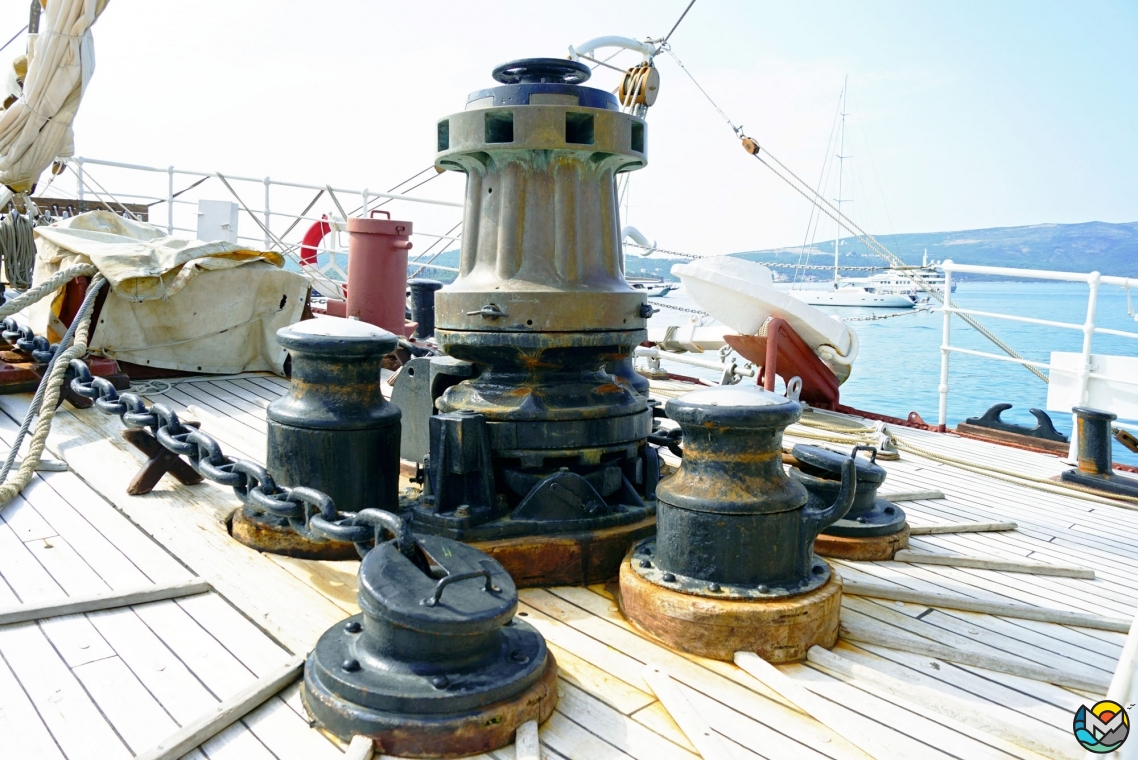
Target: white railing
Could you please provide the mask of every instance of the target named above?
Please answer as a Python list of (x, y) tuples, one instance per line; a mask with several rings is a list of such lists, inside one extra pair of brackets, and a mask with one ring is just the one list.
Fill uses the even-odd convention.
[[(346, 279), (336, 257), (346, 256), (346, 248), (338, 240), (345, 216), (365, 215), (373, 206), (391, 203), (412, 204), (412, 210), (402, 206), (399, 212), (414, 223), (413, 239), (419, 239), (408, 265), (411, 272), (421, 269), (456, 272), (455, 268), (429, 262), (431, 256), (458, 242), (461, 202), (418, 195), (338, 187), (177, 168), (149, 166), (83, 157), (69, 159), (75, 182), (72, 197), (81, 200), (97, 200), (114, 208), (122, 203), (147, 205), (149, 222), (166, 228), (167, 234), (184, 233), (196, 235), (197, 200), (205, 197), (231, 200), (239, 205), (239, 220), (261, 232), (257, 235), (243, 234), (239, 228), (237, 242), (279, 251), (295, 263), (300, 264), (301, 239), (312, 225), (327, 220), (334, 230), (313, 248), (318, 260), (328, 260), (316, 269), (319, 275), (336, 280)], [(51, 197), (69, 192), (61, 178), (53, 178), (50, 189), (40, 194)], [(319, 193), (324, 207), (317, 211), (312, 193)]]
[[(1070, 368), (1053, 366), (1049, 363), (979, 351), (951, 345), (951, 320), (953, 314), (999, 319), (1054, 328), (1080, 331), (1083, 335), (1080, 364), (1076, 372), (1079, 403), (1086, 403), (1090, 379), (1098, 379), (1138, 386), (1138, 378), (1128, 378), (1105, 375), (1096, 371), (1091, 358), (1095, 334), (1138, 339), (1138, 333), (1096, 326), (1096, 315), (1100, 285), (1112, 285), (1127, 288), (1138, 288), (1138, 279), (1108, 276), (1095, 272), (1089, 274), (1057, 271), (966, 265), (947, 260), (940, 265), (944, 271), (943, 294), (944, 298), (939, 393), (939, 429), (944, 430), (947, 423), (947, 408), (949, 389), (949, 361), (951, 354), (955, 353), (1022, 365), (1049, 372), (1070, 373)], [(1008, 314), (958, 308), (950, 303), (953, 273), (1011, 277), (1025, 279), (1086, 283), (1089, 288), (1085, 321), (1080, 324)], [(1071, 436), (1071, 456), (1074, 457), (1076, 449), (1075, 428)], [(1138, 428), (1132, 425), (1115, 422), (1118, 426)]]

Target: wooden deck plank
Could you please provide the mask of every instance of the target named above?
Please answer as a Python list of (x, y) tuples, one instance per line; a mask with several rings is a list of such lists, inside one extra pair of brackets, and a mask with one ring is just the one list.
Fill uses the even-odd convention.
[(88, 595), (108, 592), (112, 589), (71, 546), (63, 537), (57, 536), (45, 539), (37, 539), (24, 544), (40, 564), (64, 590), (69, 595)]
[(219, 701), (187, 666), (141, 619), (133, 609), (117, 609), (87, 614), (88, 618), (108, 643), (114, 648), (118, 655), (170, 715), (179, 726), (191, 721), (215, 705)]
[(180, 561), (165, 548), (144, 532), (100, 493), (82, 480), (73, 472), (54, 472), (50, 473), (37, 473), (37, 477), (58, 494), (79, 514), (119, 550), (155, 584), (175, 583), (189, 579), (192, 575)]
[(199, 750), (210, 760), (280, 760), (241, 722), (237, 722), (221, 732), (200, 746)]
[[(16, 598), (10, 601), (27, 602), (33, 600), (37, 602), (66, 597), (64, 590), (39, 562), (28, 548), (16, 535), (6, 523), (0, 523), (0, 573)], [(6, 595), (0, 588), (0, 594)]]
[(277, 697), (273, 697), (260, 707), (250, 713), (242, 721), (255, 736), (280, 760), (320, 760), (341, 758), (343, 754), (334, 744), (319, 733), (310, 729), (308, 723), (294, 712), (284, 701)]
[[(594, 609), (586, 610), (544, 589), (525, 589), (520, 594), (528, 606), (563, 624), (559, 626), (543, 627), (541, 618), (533, 623), (551, 640), (575, 652), (574, 646), (557, 640), (567, 628), (623, 653), (639, 663), (627, 678), (639, 677), (640, 668), (650, 662), (659, 662), (665, 665), (673, 679), (700, 692), (719, 703), (719, 710), (726, 709), (741, 715), (755, 717), (759, 722), (781, 734), (794, 733), (791, 738), (808, 746), (830, 743), (826, 749), (837, 757), (862, 757), (861, 753), (828, 729), (806, 718), (781, 702), (750, 688), (683, 655), (678, 654), (635, 633), (618, 614), (603, 608), (612, 606), (612, 602), (585, 589), (557, 588), (558, 593), (572, 594), (588, 603), (590, 597), (596, 600)], [(726, 663), (719, 663), (736, 675), (739, 669)], [(750, 679), (741, 673), (739, 680)]]
[(217, 380), (202, 384), (207, 391), (221, 398), (228, 398), (239, 399), (246, 404), (249, 412), (263, 419), (268, 405), (271, 401), (263, 396), (253, 392), (229, 380)]
[(187, 666), (202, 682), (216, 698), (223, 701), (256, 680), (256, 675), (231, 653), (208, 631), (201, 626), (173, 600), (132, 607), (139, 617)]
[(23, 493), (30, 503), (59, 536), (65, 540), (94, 572), (113, 589), (123, 587), (139, 586), (152, 581), (124, 552), (97, 529), (41, 478), (33, 478)]
[(115, 733), (75, 676), (59, 656), (36, 624), (28, 623), (0, 628), (0, 652), (68, 760), (128, 760), (133, 756), (119, 736)]
[(21, 541), (50, 538), (57, 535), (57, 531), (30, 505), (24, 494), (18, 494), (13, 500), (6, 505), (0, 513), (0, 519), (8, 525)]
[[(76, 411), (64, 408), (56, 417), (48, 448), (71, 465), (78, 475), (191, 568), (205, 574), (217, 589), (260, 625), (270, 631), (292, 651), (302, 651), (312, 646), (324, 630), (343, 617), (342, 611), (317, 592), (295, 580), (267, 558), (234, 542), (228, 535), (223, 520), (239, 504), (230, 490), (207, 484), (189, 487), (171, 485), (165, 478), (154, 492), (144, 497), (128, 497), (124, 490), (140, 461), (118, 437), (121, 422), (92, 410)], [(0, 407), (17, 415), (27, 402), (26, 396), (0, 396)], [(272, 588), (272, 594), (258, 590)]]
[(595, 697), (562, 680), (559, 684), (559, 696), (558, 711), (618, 749), (639, 760), (695, 760), (699, 756), (652, 731), (605, 704)]
[(41, 620), (37, 623), (52, 643), (55, 649), (71, 669), (91, 662), (115, 656), (115, 651), (83, 614), (76, 614)]
[(0, 649), (0, 736), (5, 756), (13, 758), (33, 758), (45, 760), (65, 760), (62, 753), (29, 697), (8, 666)]
[(280, 667), (281, 663), (286, 661), (291, 653), (276, 642), (242, 615), (217, 594), (205, 594), (176, 600), (176, 604), (258, 678)]
[(160, 741), (178, 728), (177, 724), (119, 657), (111, 657), (73, 668), (73, 672), (110, 723), (134, 753), (139, 753)]

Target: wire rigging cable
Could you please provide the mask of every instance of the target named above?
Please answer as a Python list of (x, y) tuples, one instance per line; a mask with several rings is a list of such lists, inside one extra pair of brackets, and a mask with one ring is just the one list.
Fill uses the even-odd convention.
[[(742, 126), (736, 126), (695, 79), (673, 52), (666, 47), (667, 51), (733, 131), (743, 142), (747, 152), (838, 224), (856, 237), (869, 249), (888, 261), (895, 267), (905, 267), (904, 263), (895, 255), (822, 196), (767, 149), (761, 149), (786, 175), (777, 170), (761, 156), (759, 143), (744, 134)], [(961, 318), (1009, 356), (1022, 361), (1024, 357), (1009, 346), (971, 315), (957, 314)], [(908, 278), (916, 285), (941, 303), (945, 302), (944, 295), (921, 278), (903, 270), (899, 274)], [(1025, 368), (1044, 382), (1049, 382), (1047, 376), (1036, 367), (1024, 364)], [(948, 306), (954, 305), (949, 298)]]

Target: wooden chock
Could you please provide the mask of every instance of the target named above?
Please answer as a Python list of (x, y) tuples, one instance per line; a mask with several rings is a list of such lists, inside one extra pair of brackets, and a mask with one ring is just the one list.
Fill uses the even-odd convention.
[(817, 536), (814, 545), (815, 553), (823, 557), (856, 561), (883, 561), (892, 560), (897, 551), (909, 548), (910, 529), (907, 523), (902, 530), (889, 535), (870, 537), (857, 537), (835, 536), (822, 533)]
[(634, 570), (631, 552), (621, 564), (619, 602), (622, 612), (633, 625), (651, 637), (674, 649), (719, 660), (732, 661), (736, 651), (754, 652), (770, 663), (804, 661), (811, 646), (833, 647), (838, 637), (842, 581), (838, 573), (831, 567), (831, 579), (818, 589), (799, 595), (763, 601), (712, 598), (687, 594), (661, 587), (647, 580)]

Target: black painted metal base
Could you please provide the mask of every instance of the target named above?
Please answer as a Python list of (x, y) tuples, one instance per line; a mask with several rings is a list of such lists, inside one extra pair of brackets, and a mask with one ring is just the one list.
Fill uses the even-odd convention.
[(865, 538), (891, 535), (902, 531), (906, 524), (906, 514), (902, 509), (891, 502), (876, 498), (872, 509), (860, 513), (854, 517), (848, 515), (824, 530), (822, 534), (842, 537)]
[(685, 594), (716, 599), (757, 601), (782, 599), (808, 593), (822, 587), (831, 579), (831, 568), (826, 562), (815, 555), (812, 560), (809, 575), (801, 581), (793, 584), (721, 584), (668, 571), (657, 565), (656, 537), (639, 542), (632, 550), (631, 567), (639, 577), (662, 588)]
[(1107, 495), (1113, 494), (1123, 496), (1138, 497), (1138, 478), (1111, 474), (1090, 474), (1077, 469), (1072, 469), (1063, 472), (1060, 477), (1063, 481), (1073, 483), (1102, 491)]
[(556, 664), (540, 634), (529, 624), (516, 619), (502, 629), (502, 646), (489, 658), (443, 672), (385, 660), (386, 670), (369, 661), (364, 651), (354, 645), (361, 637), (364, 615), (357, 615), (324, 633), (307, 660), (302, 698), (308, 713), (325, 730), (346, 742), (356, 735), (372, 736), (384, 753), (415, 757), (463, 756), (487, 751), (511, 742), (515, 729), (527, 719), (545, 720), (556, 704)]

